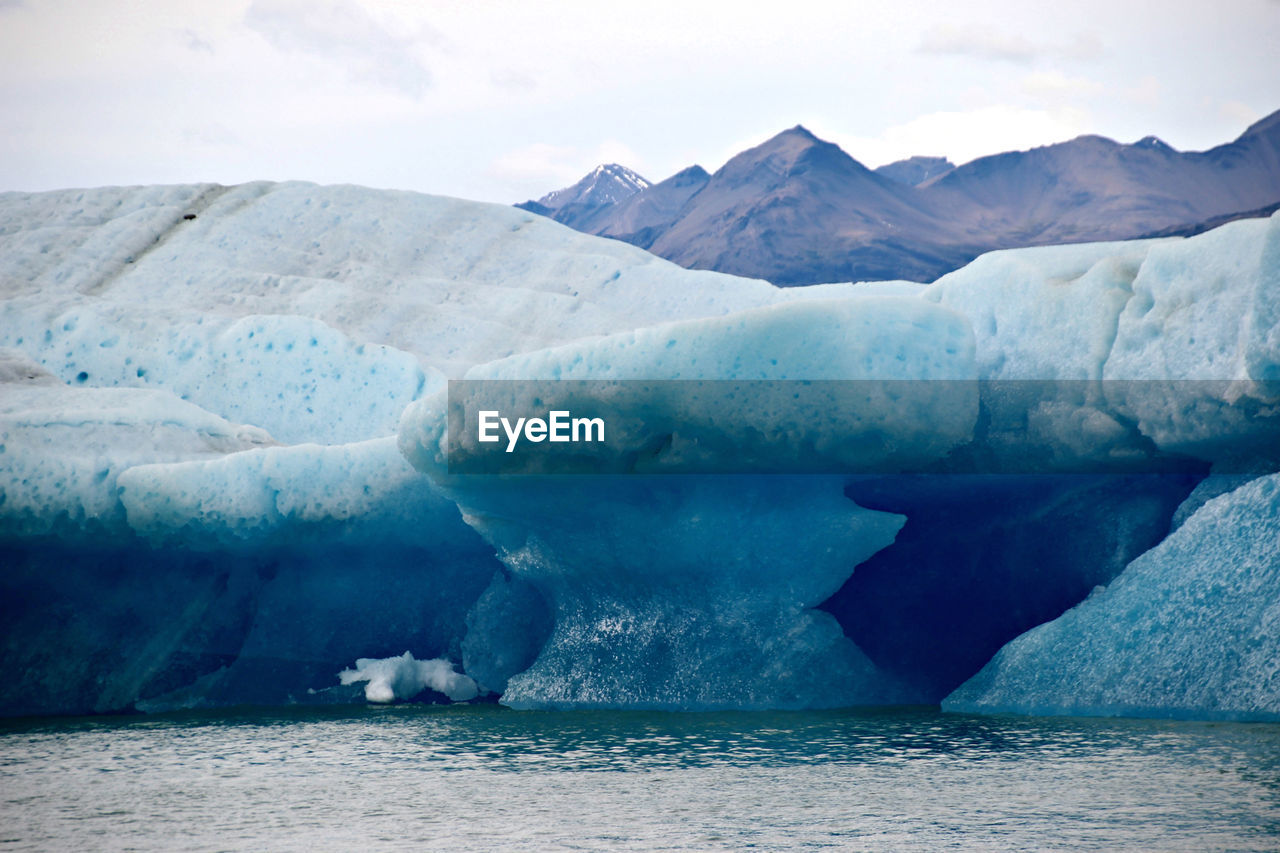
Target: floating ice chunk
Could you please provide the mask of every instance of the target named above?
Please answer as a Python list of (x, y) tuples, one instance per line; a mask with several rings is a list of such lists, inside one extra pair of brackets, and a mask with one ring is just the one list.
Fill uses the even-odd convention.
[(476, 697), (479, 691), (474, 680), (453, 670), (452, 664), (446, 659), (416, 660), (407, 650), (402, 656), (382, 659), (361, 658), (356, 661), (355, 669), (348, 669), (339, 673), (340, 684), (346, 685), (366, 681), (365, 696), (368, 701), (378, 703), (390, 703), (397, 699), (408, 700), (428, 688), (444, 694), (454, 702), (466, 701)]
[[(1103, 558), (1068, 568), (1068, 561), (982, 558), (998, 527), (938, 514), (929, 530), (974, 543), (967, 549), (938, 543), (936, 569), (893, 574), (921, 552), (902, 547), (931, 505), (927, 495), (853, 503), (843, 478), (591, 479), (450, 478), (441, 466), (442, 425), (425, 402), (445, 377), (627, 379), (1079, 379), (1084, 392), (1045, 399), (984, 393), (944, 416), (904, 403), (865, 417), (833, 413), (805, 425), (814, 455), (858, 447), (862, 435), (886, 437), (932, 461), (983, 429), (991, 448), (1007, 426), (1028, 425), (1034, 441), (1006, 446), (1030, 456), (1040, 438), (1068, 458), (1152, 443), (1215, 461), (1275, 443), (1275, 381), (1280, 378), (1280, 247), (1276, 223), (1240, 223), (1192, 239), (1021, 250), (988, 256), (928, 287), (899, 283), (778, 290), (765, 282), (681, 269), (619, 242), (593, 238), (508, 207), (350, 187), (259, 184), (0, 194), (0, 341), (35, 362), (0, 358), (0, 533), (8, 536), (2, 599), (24, 613), (2, 639), (29, 651), (0, 706), (44, 711), (290, 700), (370, 649), (412, 648), (429, 657), (461, 652), (467, 673), (522, 706), (794, 707), (903, 699), (896, 670), (817, 609), (873, 553), (882, 557), (885, 596), (954, 568), (958, 552), (990, 600), (1018, 611), (1029, 601), (1051, 601), (1054, 613), (1076, 600), (1074, 580), (1105, 583), (1153, 537), (1178, 487), (1152, 495), (1115, 489), (1088, 514), (1056, 499), (1002, 498), (988, 486), (952, 498), (1011, 514), (1010, 528), (1052, 511), (1031, 536), (1052, 542), (1101, 522), (1109, 533), (1061, 550)], [(1194, 573), (1148, 574), (1130, 603), (1203, 616), (1194, 626), (1170, 618), (1162, 637), (1205, 636), (1229, 650), (1274, 589), (1233, 607), (1175, 598), (1207, 578), (1266, 577), (1275, 556), (1230, 537), (1264, 527), (1267, 495), (1253, 493), (1215, 528), (1204, 523), (1211, 499), (1167, 542), (1144, 560), (1211, 551)], [(700, 422), (669, 406), (663, 413), (723, 456), (717, 432), (778, 426), (777, 411), (742, 399)], [(1112, 396), (1097, 379), (1224, 379), (1200, 399)], [(402, 657), (365, 666), (373, 695), (395, 697), (423, 679), (420, 662)], [(930, 655), (913, 610), (905, 619), (875, 621)], [(1270, 681), (1261, 663), (1225, 680), (1222, 695)], [(38, 707), (8, 701), (61, 682), (74, 687)], [(1098, 615), (1098, 633), (1128, 625), (1124, 609)], [(1036, 598), (1025, 587), (1047, 587), (1069, 574), (1066, 591)], [(1273, 616), (1257, 646), (1275, 659)], [(282, 449), (249, 422), (288, 442), (321, 442)], [(59, 524), (91, 533), (68, 544)], [(1159, 658), (1136, 638), (1133, 659)], [(940, 594), (939, 610), (969, 601)]]

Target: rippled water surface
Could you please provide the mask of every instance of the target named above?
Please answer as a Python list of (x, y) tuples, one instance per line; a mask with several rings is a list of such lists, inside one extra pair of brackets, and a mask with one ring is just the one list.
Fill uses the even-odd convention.
[(332, 710), (265, 710), (144, 717), (0, 722), (0, 850), (191, 849), (195, 850), (498, 849), (537, 850), (664, 849), (1099, 849), (1280, 850), (1280, 726), (1126, 721), (963, 717), (919, 709), (806, 713), (671, 714), (630, 712), (520, 713), (491, 706), (400, 707)]

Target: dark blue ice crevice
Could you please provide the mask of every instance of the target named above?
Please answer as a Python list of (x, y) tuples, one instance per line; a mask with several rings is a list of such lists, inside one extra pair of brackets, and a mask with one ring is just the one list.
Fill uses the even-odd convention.
[(1280, 522), (1280, 474), (1261, 477), (1204, 503), (1167, 539), (1132, 562), (1113, 582), (1054, 620), (1025, 633), (1004, 647), (981, 671), (944, 700), (945, 710), (1072, 715), (1110, 715), (1280, 722)]
[(1182, 474), (927, 475), (856, 479), (846, 487), (846, 494), (862, 506), (904, 514), (908, 519), (892, 545), (860, 564), (839, 591), (820, 606), (838, 619), (847, 634), (878, 665), (912, 685), (914, 701), (936, 703), (982, 667), (1001, 646), (1031, 628), (1056, 617), (1088, 596), (1095, 586), (1108, 584), (1129, 562), (1161, 541), (1168, 531), (1171, 516), (1202, 475)]

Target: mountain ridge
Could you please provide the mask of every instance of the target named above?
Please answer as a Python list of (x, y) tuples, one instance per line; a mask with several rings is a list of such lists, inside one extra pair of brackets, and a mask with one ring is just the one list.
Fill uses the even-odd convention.
[(798, 124), (733, 157), (713, 174), (695, 166), (608, 203), (575, 202), (551, 208), (541, 203), (555, 194), (516, 206), (550, 217), (580, 231), (624, 240), (687, 267), (768, 279), (782, 286), (834, 281), (892, 279), (930, 281), (987, 251), (1027, 246), (1135, 238), (1154, 233), (1172, 233), (1209, 221), (1264, 209), (1280, 199), (1280, 114), (1280, 110), (1250, 125), (1237, 139), (1201, 152), (1180, 152), (1153, 135), (1127, 144), (1094, 133), (1027, 150), (1000, 152), (954, 166), (943, 158), (916, 157), (871, 170), (837, 146)]

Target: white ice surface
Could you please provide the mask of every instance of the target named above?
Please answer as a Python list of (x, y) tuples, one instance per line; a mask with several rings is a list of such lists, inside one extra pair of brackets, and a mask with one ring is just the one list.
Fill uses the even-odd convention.
[(716, 316), (744, 308), (808, 297), (803, 291), (783, 291), (763, 282), (683, 269), (621, 242), (590, 237), (515, 208), (415, 194), (341, 186), (260, 183), (237, 186), (142, 187), (0, 195), (0, 345), (18, 348), (64, 381), (82, 380), (93, 386), (163, 387), (210, 410), (264, 427), (285, 442), (341, 443), (392, 434), (404, 404), (475, 364), (548, 345), (686, 317)]
[(53, 379), (18, 354), (0, 352), (0, 498), (0, 537), (17, 537), (51, 533), (111, 535), (127, 530), (120, 504), (118, 478), (133, 466), (145, 463), (221, 458), (234, 452), (275, 444), (265, 430), (233, 423), (159, 389), (93, 388), (69, 387)]

